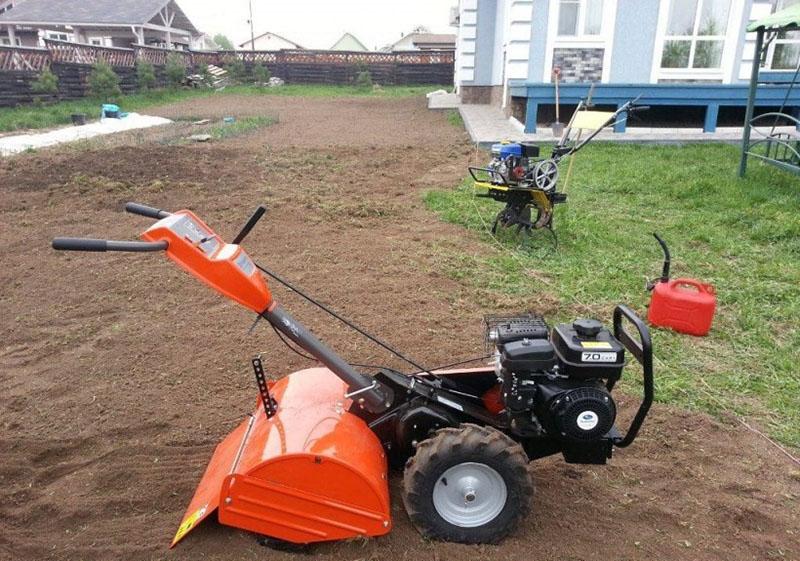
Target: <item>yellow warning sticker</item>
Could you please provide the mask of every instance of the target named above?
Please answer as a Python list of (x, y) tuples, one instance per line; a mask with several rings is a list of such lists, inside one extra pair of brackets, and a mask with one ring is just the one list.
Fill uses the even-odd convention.
[(207, 509), (207, 505), (205, 505), (190, 515), (182, 522), (177, 531), (173, 540), (173, 545), (182, 539), (198, 522), (204, 515)]
[(580, 345), (584, 348), (593, 349), (611, 349), (612, 345), (608, 342), (602, 341), (582, 341)]

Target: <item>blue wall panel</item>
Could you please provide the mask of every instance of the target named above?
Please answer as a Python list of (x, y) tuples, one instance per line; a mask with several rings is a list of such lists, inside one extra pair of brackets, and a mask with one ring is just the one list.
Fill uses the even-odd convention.
[(496, 22), (497, 0), (478, 0), (475, 54), (475, 71), (473, 85), (482, 86), (488, 86), (492, 84), (492, 77), (495, 47), (494, 43)]
[(531, 35), (528, 68), (528, 79), (532, 81), (539, 82), (542, 78), (544, 74), (544, 69), (546, 49), (549, 5), (549, 0), (534, 0), (533, 3), (531, 29)]
[(610, 83), (649, 83), (650, 79), (658, 20), (659, 6), (659, 0), (618, 0), (610, 76)]

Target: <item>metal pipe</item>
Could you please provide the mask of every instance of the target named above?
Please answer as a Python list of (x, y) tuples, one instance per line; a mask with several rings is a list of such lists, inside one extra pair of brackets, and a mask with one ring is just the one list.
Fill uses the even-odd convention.
[(256, 51), (255, 47), (254, 26), (253, 17), (252, 4), (252, 0), (249, 0), (249, 11), (250, 19), (249, 19), (251, 35), (251, 51)]
[(392, 391), (385, 387), (369, 376), (361, 374), (307, 330), (280, 306), (275, 307), (260, 314), (277, 329), (321, 362), (348, 385), (348, 395), (352, 396), (356, 402), (372, 413), (380, 413), (386, 410), (391, 406), (393, 399)]
[(741, 158), (738, 173), (739, 177), (743, 177), (746, 171), (747, 161), (748, 156), (752, 121), (760, 67), (763, 47), (764, 43), (764, 29), (760, 27), (757, 31), (757, 35), (755, 47), (755, 54), (752, 67), (747, 106), (746, 111), (743, 134)]

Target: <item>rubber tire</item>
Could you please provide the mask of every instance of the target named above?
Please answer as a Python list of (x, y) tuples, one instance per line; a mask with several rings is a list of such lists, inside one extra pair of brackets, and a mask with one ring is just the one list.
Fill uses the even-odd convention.
[[(434, 436), (419, 443), (414, 456), (409, 459), (405, 467), (402, 498), (410, 520), (420, 533), (429, 538), (469, 544), (492, 544), (500, 542), (516, 527), (520, 520), (530, 514), (533, 492), (533, 484), (528, 468), (529, 460), (522, 447), (502, 432), (492, 428), (463, 423), (459, 428), (445, 428), (436, 432)], [(433, 503), (433, 489), (441, 474), (451, 467), (464, 462), (483, 463), (493, 468), (503, 479), (507, 489), (507, 500), (501, 512), (491, 521), (481, 526), (465, 528), (450, 523), (440, 516)]]

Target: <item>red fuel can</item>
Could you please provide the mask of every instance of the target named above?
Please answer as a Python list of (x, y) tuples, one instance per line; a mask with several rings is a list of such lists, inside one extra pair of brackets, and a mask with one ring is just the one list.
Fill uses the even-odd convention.
[(716, 305), (716, 296), (713, 286), (688, 278), (679, 278), (655, 283), (648, 314), (648, 320), (653, 326), (667, 327), (679, 332), (699, 336), (705, 336), (710, 329), (715, 311)]

